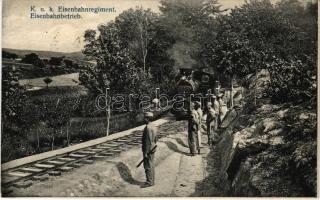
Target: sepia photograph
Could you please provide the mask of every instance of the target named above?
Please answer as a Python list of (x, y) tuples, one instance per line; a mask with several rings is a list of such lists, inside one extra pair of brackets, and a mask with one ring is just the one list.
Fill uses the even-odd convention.
[(40, 0), (2, 0), (1, 67), (1, 197), (247, 197), (318, 197), (317, 161), (317, 124), (318, 0)]

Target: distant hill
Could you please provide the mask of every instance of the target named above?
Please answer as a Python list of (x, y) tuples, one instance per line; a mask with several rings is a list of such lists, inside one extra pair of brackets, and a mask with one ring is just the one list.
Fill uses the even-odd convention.
[(20, 57), (24, 57), (24, 55), (32, 53), (34, 53), (38, 54), (40, 58), (60, 57), (63, 56), (72, 58), (80, 60), (82, 60), (86, 57), (80, 51), (78, 52), (69, 52), (71, 53), (63, 52), (43, 51), (33, 50), (24, 50), (16, 49), (2, 48), (3, 51), (5, 51), (16, 54)]

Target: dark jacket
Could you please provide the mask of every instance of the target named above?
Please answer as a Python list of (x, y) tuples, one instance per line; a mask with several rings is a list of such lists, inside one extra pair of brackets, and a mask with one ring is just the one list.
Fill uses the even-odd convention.
[(157, 140), (157, 128), (153, 125), (148, 123), (144, 129), (142, 139), (142, 150), (144, 157), (147, 157), (147, 154), (153, 149), (156, 144)]

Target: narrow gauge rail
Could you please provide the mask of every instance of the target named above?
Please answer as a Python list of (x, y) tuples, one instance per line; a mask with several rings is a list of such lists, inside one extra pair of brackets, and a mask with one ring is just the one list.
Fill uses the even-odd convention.
[[(56, 176), (61, 175), (62, 172), (68, 171), (81, 166), (85, 164), (89, 164), (93, 163), (97, 159), (106, 159), (114, 157), (118, 155), (122, 152), (131, 148), (135, 146), (141, 145), (142, 130), (138, 130), (131, 133), (131, 134), (124, 136), (98, 144), (73, 151), (60, 155), (55, 156), (41, 160), (39, 160), (2, 171), (2, 186), (4, 190), (8, 189), (11, 186), (20, 187), (19, 182), (23, 182), (31, 179), (30, 186), (32, 183), (32, 181), (40, 181), (45, 179), (49, 176)], [(175, 121), (168, 121), (162, 125), (169, 126), (161, 129), (159, 133), (159, 139), (168, 136), (170, 130), (178, 128), (180, 124), (174, 124)]]

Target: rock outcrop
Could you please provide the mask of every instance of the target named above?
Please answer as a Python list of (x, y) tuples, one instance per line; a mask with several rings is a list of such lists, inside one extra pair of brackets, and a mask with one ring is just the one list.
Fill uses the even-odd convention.
[[(306, 112), (302, 107), (288, 107), (288, 105), (276, 105), (268, 104), (260, 107), (253, 114), (243, 114), (237, 119), (237, 123), (231, 125), (224, 132), (221, 140), (217, 147), (221, 155), (220, 181), (227, 193), (233, 196), (314, 196), (316, 189), (315, 183), (316, 179), (315, 169), (316, 163), (316, 140), (311, 138), (316, 135), (316, 130), (314, 126), (306, 126), (307, 122), (311, 124), (316, 123), (316, 118), (315, 113)], [(303, 151), (306, 144), (304, 138), (298, 139), (292, 128), (292, 124), (297, 125), (303, 123), (303, 130), (309, 133), (310, 138), (307, 143), (310, 147), (308, 152)], [(304, 167), (295, 166), (300, 162), (305, 166), (310, 166), (309, 170), (303, 171)], [(289, 118), (293, 116), (297, 117), (298, 121), (290, 121)], [(299, 172), (303, 174), (293, 174), (293, 172)], [(301, 150), (304, 155), (298, 155)], [(300, 158), (295, 160), (298, 156)]]
[[(235, 122), (231, 123), (223, 132), (220, 141), (216, 147), (220, 157), (220, 185), (227, 196), (248, 196), (279, 197), (316, 196), (316, 177), (317, 132), (316, 125), (317, 119), (315, 105), (308, 105), (308, 102), (298, 105), (294, 105), (289, 103), (274, 105), (264, 95), (264, 90), (270, 75), (265, 71), (261, 71), (255, 76), (248, 76), (248, 89), (246, 92), (242, 112), (237, 115)], [(235, 115), (231, 115), (226, 117), (227, 124), (234, 119)]]

